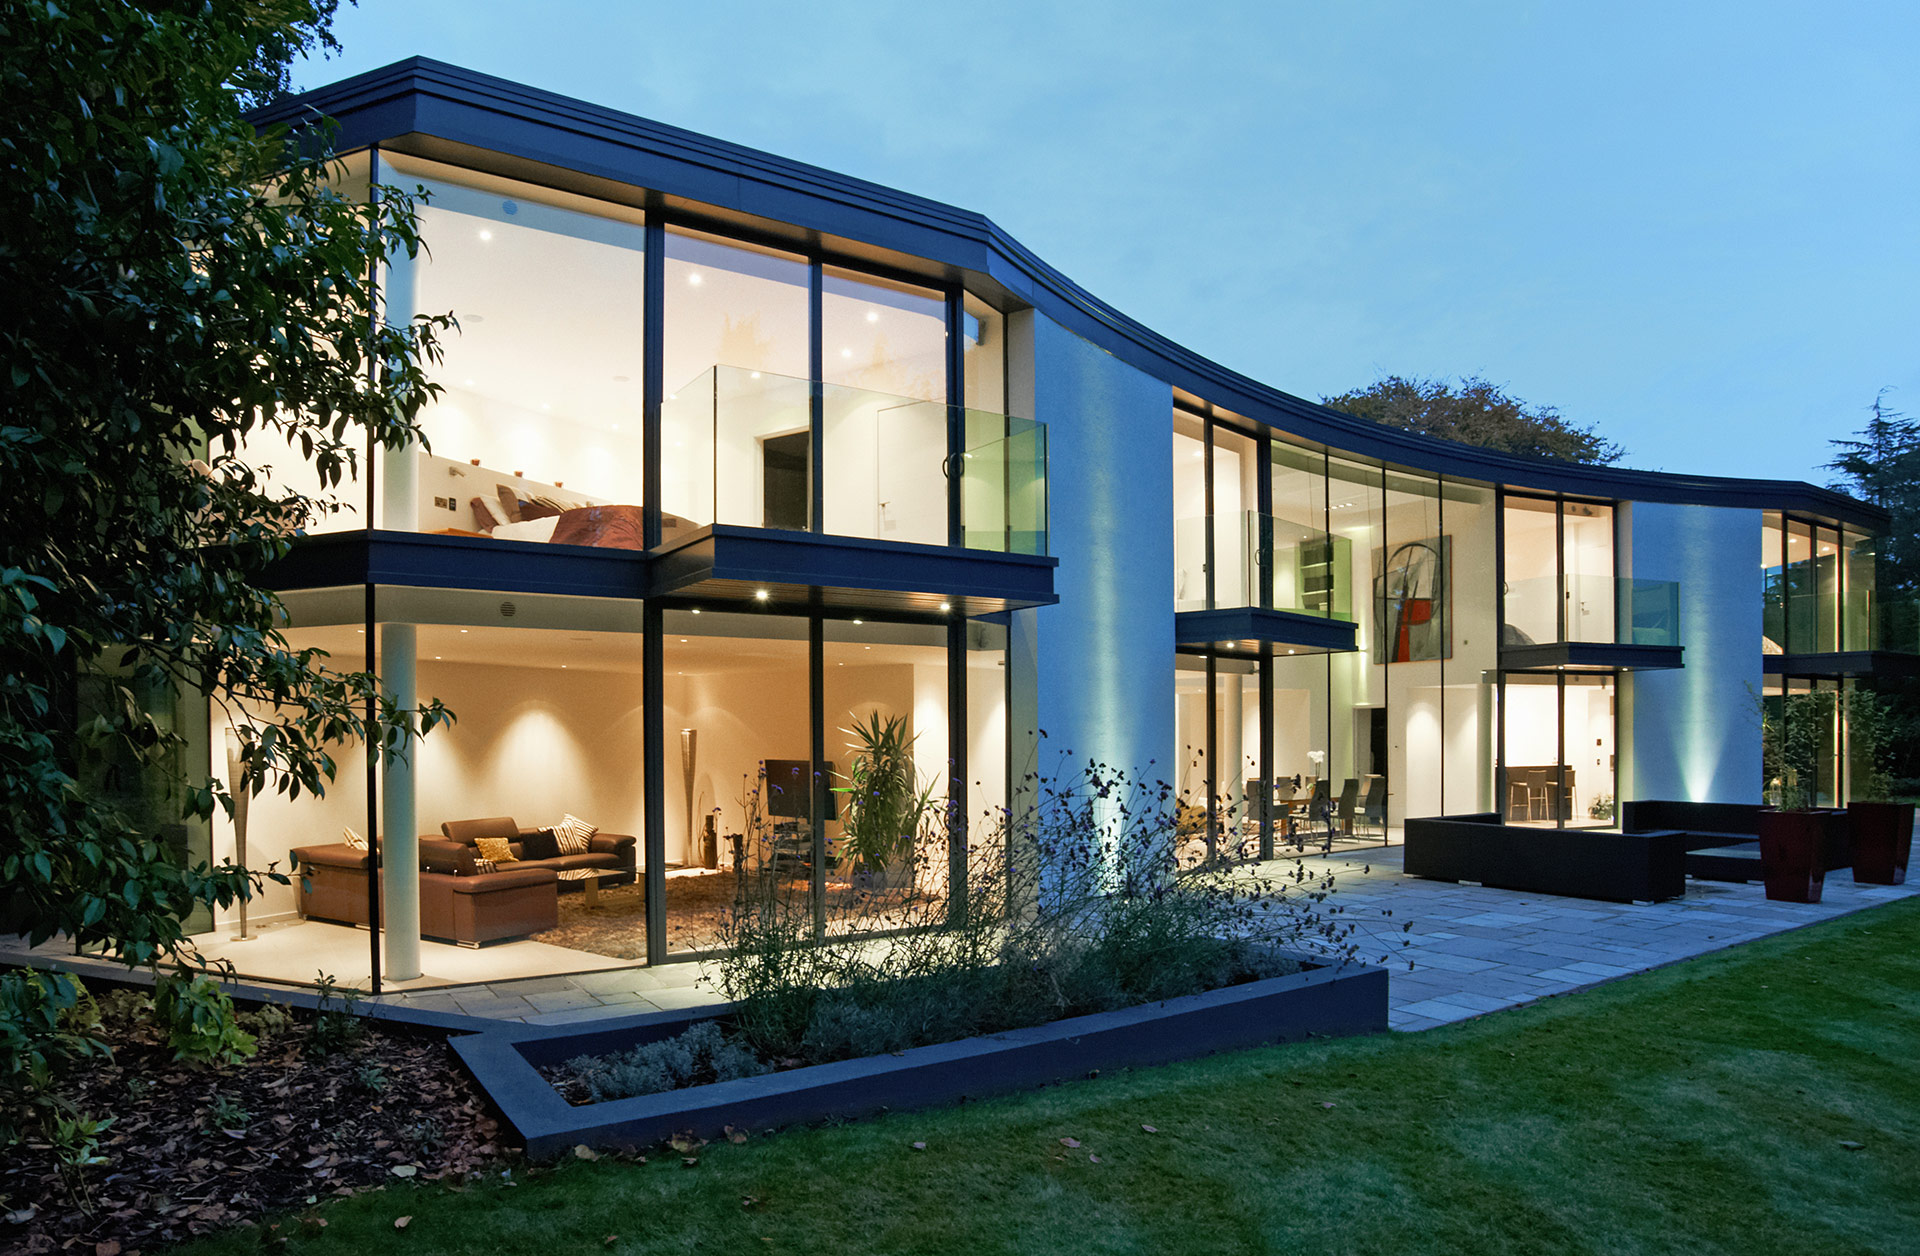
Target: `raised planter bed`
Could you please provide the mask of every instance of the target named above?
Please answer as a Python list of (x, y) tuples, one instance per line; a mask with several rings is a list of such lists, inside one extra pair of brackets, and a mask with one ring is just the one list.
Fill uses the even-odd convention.
[(731, 1005), (601, 1021), (590, 1027), (509, 1025), (452, 1041), (453, 1048), (533, 1157), (552, 1157), (576, 1145), (650, 1145), (687, 1131), (702, 1138), (718, 1136), (727, 1127), (759, 1129), (927, 1107), (1033, 1088), (1114, 1068), (1149, 1066), (1267, 1043), (1381, 1032), (1388, 1026), (1387, 971), (1358, 963), (1326, 966), (1160, 1002), (882, 1056), (845, 1061), (592, 1105), (571, 1106), (537, 1070), (582, 1055), (602, 1055), (680, 1034), (699, 1022), (725, 1017)]
[(1690, 837), (1682, 831), (1623, 833), (1588, 830), (1561, 830), (1502, 825), (1494, 814), (1409, 819), (1405, 825), (1404, 870), (1410, 875), (1442, 880), (1475, 882), (1494, 888), (1620, 902), (1649, 902), (1680, 897), (1685, 891), (1685, 860)]

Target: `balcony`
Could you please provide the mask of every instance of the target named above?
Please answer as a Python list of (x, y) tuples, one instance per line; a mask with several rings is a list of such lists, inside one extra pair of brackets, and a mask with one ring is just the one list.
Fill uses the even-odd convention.
[(1795, 597), (1786, 601), (1790, 616), (1782, 616), (1780, 600), (1771, 597), (1763, 610), (1763, 669), (1766, 675), (1826, 678), (1920, 676), (1920, 602), (1906, 599), (1887, 601), (1866, 593), (1850, 593), (1841, 601), (1832, 595)]
[[(662, 405), (662, 502), (676, 529), (724, 525), (933, 546), (949, 545), (948, 486), (957, 466), (960, 482), (962, 548), (1043, 557), (1047, 548), (1047, 445), (1045, 424), (981, 411), (963, 410), (964, 446), (957, 460), (948, 455), (949, 406), (940, 403), (726, 366), (713, 366), (669, 394)], [(822, 408), (820, 519), (815, 527), (811, 406), (817, 386)]]
[(1645, 670), (1681, 667), (1682, 636), (1679, 583), (1670, 581), (1570, 573), (1508, 582), (1504, 598), (1501, 664), (1505, 670), (1566, 670), (1570, 671)]
[(1355, 649), (1352, 541), (1256, 511), (1215, 517), (1212, 594), (1207, 589), (1206, 517), (1196, 516), (1175, 521), (1175, 594), (1177, 631), (1180, 645), (1235, 653), (1308, 652), (1342, 651)]

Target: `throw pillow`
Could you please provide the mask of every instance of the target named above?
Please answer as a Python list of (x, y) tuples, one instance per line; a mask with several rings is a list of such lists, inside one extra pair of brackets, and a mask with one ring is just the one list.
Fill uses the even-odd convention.
[(532, 861), (558, 858), (562, 852), (558, 844), (556, 836), (551, 829), (541, 828), (528, 833), (523, 833), (520, 839), (523, 860)]
[(553, 829), (561, 854), (582, 854), (588, 851), (592, 837), (598, 832), (598, 828), (569, 813)]
[(513, 488), (505, 484), (498, 484), (496, 488), (496, 495), (508, 522), (517, 522), (521, 520), (519, 504), (519, 499)]
[(493, 860), (484, 858), (479, 858), (474, 861), (474, 869), (476, 875), (493, 873), (497, 871), (497, 866)]
[(496, 864), (518, 861), (518, 857), (513, 853), (509, 840), (505, 838), (490, 838), (482, 837), (474, 840), (473, 844), (478, 852), (478, 857)]
[(368, 849), (367, 839), (349, 826), (343, 829), (343, 841), (349, 848), (360, 851), (364, 851)]

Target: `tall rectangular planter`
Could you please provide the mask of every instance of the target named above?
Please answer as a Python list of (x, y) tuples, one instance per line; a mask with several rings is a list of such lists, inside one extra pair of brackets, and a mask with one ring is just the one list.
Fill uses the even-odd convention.
[(1910, 855), (1914, 823), (1913, 805), (1876, 802), (1851, 802), (1847, 809), (1851, 831), (1851, 852), (1854, 881), (1861, 884), (1898, 885), (1905, 882)]

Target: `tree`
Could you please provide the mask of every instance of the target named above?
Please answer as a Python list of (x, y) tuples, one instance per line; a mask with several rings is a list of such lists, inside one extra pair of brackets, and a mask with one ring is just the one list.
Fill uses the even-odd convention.
[(1840, 472), (1842, 477), (1831, 486), (1889, 512), (1891, 525), (1881, 541), (1876, 561), (1876, 581), (1880, 593), (1889, 598), (1912, 598), (1920, 595), (1920, 424), (1886, 405), (1884, 389), (1870, 405), (1868, 420), (1853, 438), (1831, 441), (1839, 453), (1825, 468)]
[[(259, 873), (227, 864), (185, 866), (146, 819), (81, 784), (81, 764), (109, 757), (168, 775), (188, 814), (204, 820), (232, 801), (218, 779), (186, 765), (181, 739), (144, 702), (161, 691), (219, 704), (241, 729), (243, 762), (260, 789), (321, 792), (336, 770), (328, 745), (353, 740), (391, 756), (450, 715), (437, 702), (400, 710), (367, 672), (335, 669), (321, 650), (293, 650), (278, 630), (283, 608), (261, 579), (300, 529), (339, 507), (332, 491), (356, 474), (365, 450), (418, 439), (417, 414), (436, 391), (426, 378), (446, 316), (390, 328), (374, 317), (376, 261), (419, 249), (413, 199), (387, 188), (370, 201), (340, 195), (321, 126), (256, 133), (243, 109), (284, 89), (293, 57), (329, 43), (334, 0), (8, 0), (0, 10), (0, 144), (8, 167), (0, 193), (0, 348), (0, 483), (7, 487), (0, 553), (0, 918), (39, 941), (58, 931), (105, 944), (129, 964), (181, 956), (183, 915), (198, 904), (228, 904), (257, 888)], [(245, 451), (248, 436), (272, 432), (313, 465), (324, 488), (314, 497), (276, 487)]]
[(1523, 457), (1603, 465), (1619, 462), (1625, 449), (1588, 428), (1569, 422), (1552, 406), (1532, 406), (1505, 393), (1501, 388), (1478, 376), (1463, 377), (1456, 388), (1444, 380), (1388, 375), (1359, 390), (1321, 398), (1324, 404), (1367, 420), (1437, 438), (1484, 447)]

